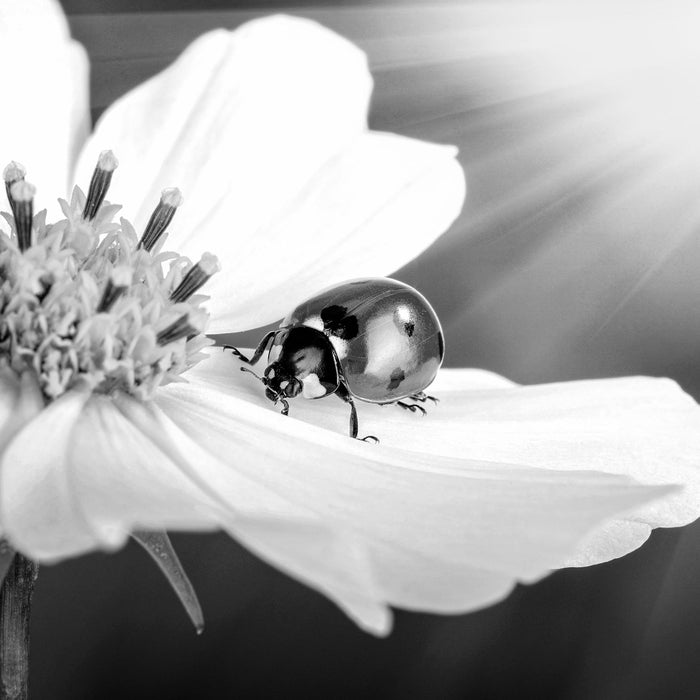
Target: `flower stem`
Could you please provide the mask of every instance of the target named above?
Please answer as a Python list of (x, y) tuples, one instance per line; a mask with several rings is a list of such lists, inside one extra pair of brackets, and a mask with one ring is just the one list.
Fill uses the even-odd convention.
[(38, 565), (18, 553), (8, 571), (3, 583), (0, 595), (0, 696), (1, 700), (26, 700), (28, 696), (29, 654), (30, 632), (29, 628), (31, 601), (38, 572)]

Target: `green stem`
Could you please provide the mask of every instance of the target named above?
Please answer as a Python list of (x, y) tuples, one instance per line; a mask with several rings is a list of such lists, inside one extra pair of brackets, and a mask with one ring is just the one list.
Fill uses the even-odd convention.
[(21, 555), (17, 554), (5, 577), (0, 594), (0, 699), (5, 700), (28, 700), (29, 653), (30, 630), (29, 626), (32, 594), (38, 574), (38, 565)]

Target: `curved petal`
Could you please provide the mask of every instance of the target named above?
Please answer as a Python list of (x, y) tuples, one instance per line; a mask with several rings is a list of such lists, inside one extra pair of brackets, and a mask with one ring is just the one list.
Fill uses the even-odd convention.
[[(383, 631), (376, 604), (397, 604), (418, 609), (467, 610), (504, 596), (515, 580), (534, 580), (567, 557), (585, 533), (616, 512), (628, 510), (640, 502), (665, 491), (594, 473), (567, 473), (369, 445), (280, 415), (201, 380), (201, 373), (189, 384), (168, 385), (158, 396), (157, 404), (168, 418), (160, 420), (161, 432), (231, 506), (232, 518), (226, 529), (270, 561), (327, 593), (372, 629)], [(228, 372), (237, 372), (236, 363), (228, 361)], [(274, 507), (267, 500), (267, 494), (275, 497)], [(309, 535), (322, 528), (316, 540)], [(257, 504), (249, 498), (257, 492)]]
[(60, 398), (39, 414), (15, 436), (3, 453), (0, 465), (0, 512), (4, 532), (14, 547), (33, 558), (44, 559), (86, 550), (95, 546), (95, 539), (83, 518), (74, 493), (66, 477), (67, 453), (71, 433), (89, 396), (85, 393), (71, 392)]
[(21, 162), (27, 169), (27, 178), (38, 187), (37, 208), (57, 209), (56, 198), (66, 196), (72, 168), (89, 126), (88, 59), (83, 47), (70, 39), (67, 23), (58, 2), (54, 0), (7, 0), (0, 5), (0, 62), (7, 68), (3, 73), (4, 106), (0, 114), (0, 168), (13, 159)]
[(618, 519), (609, 521), (590, 533), (581, 541), (572, 555), (565, 560), (563, 567), (584, 567), (608, 561), (625, 555), (643, 545), (651, 534), (652, 527), (646, 523), (623, 519)]
[[(120, 401), (122, 410), (135, 422), (150, 427), (148, 431), (175, 460), (189, 462), (198, 475), (229, 507), (228, 516), (221, 521), (228, 531), (255, 553), (289, 574), (319, 590), (333, 600), (366, 631), (382, 635), (391, 631), (391, 616), (385, 601), (408, 608), (450, 612), (471, 610), (493, 602), (507, 595), (515, 581), (514, 576), (479, 570), (454, 563), (450, 571), (450, 587), (446, 590), (440, 577), (444, 575), (444, 564), (413, 552), (395, 555), (393, 547), (370, 541), (333, 520), (318, 514), (304, 503), (290, 500), (280, 492), (275, 479), (268, 485), (240, 470), (238, 461), (234, 456), (225, 464), (211, 454), (221, 455), (215, 445), (208, 453), (204, 445), (212, 446), (213, 433), (227, 430), (226, 418), (205, 435), (193, 431), (192, 412), (177, 402), (173, 403), (166, 394), (159, 402), (166, 412), (131, 401)], [(205, 411), (211, 399), (205, 391), (204, 399)], [(259, 449), (261, 443), (251, 442), (251, 449)], [(236, 442), (236, 454), (240, 451), (242, 440)], [(201, 421), (195, 418), (193, 424), (201, 426)]]
[(282, 520), (245, 519), (228, 528), (229, 532), (253, 552), (279, 569), (321, 592), (336, 603), (353, 621), (366, 631), (383, 636), (391, 631), (392, 615), (381, 597), (373, 580), (372, 568), (360, 541), (343, 531), (336, 531), (320, 520), (286, 522)]
[(413, 553), (398, 552), (392, 547), (358, 538), (342, 531), (333, 531), (321, 521), (309, 523), (245, 519), (228, 528), (231, 534), (257, 555), (299, 580), (322, 592), (331, 599), (363, 629), (377, 635), (387, 635), (391, 630), (392, 618), (388, 604), (407, 609), (445, 613), (456, 613), (475, 610), (498, 601), (509, 594), (516, 582), (514, 576), (455, 565), (446, 570), (445, 562), (426, 558)]
[(220, 503), (158, 448), (141, 427), (124, 416), (110, 398), (70, 392), (51, 404), (17, 434), (5, 451), (0, 466), (0, 510), (4, 530), (13, 545), (35, 560), (49, 561), (99, 548), (112, 549), (122, 545), (134, 528), (159, 529), (174, 527), (197, 529), (216, 527)]
[(138, 229), (144, 226), (164, 187), (179, 186), (186, 198), (173, 225), (170, 246), (189, 256), (203, 251), (197, 238), (205, 232), (240, 243), (291, 203), (318, 168), (366, 128), (367, 108), (372, 85), (364, 54), (352, 44), (312, 21), (279, 16), (251, 22), (234, 31), (216, 30), (197, 38), (172, 66), (115, 102), (100, 120), (79, 162), (79, 182), (88, 182), (100, 150), (112, 148), (122, 162), (110, 189), (110, 199), (125, 205), (125, 214)]
[(208, 288), (212, 298), (208, 305), (211, 316), (210, 333), (221, 333), (255, 327), (280, 319), (299, 302), (326, 287), (354, 277), (386, 275), (418, 255), (449, 227), (461, 210), (465, 194), (464, 173), (455, 158), (456, 148), (430, 144), (389, 134), (369, 133), (360, 137), (340, 154), (324, 165), (291, 203), (272, 220), (261, 225), (254, 235), (235, 241), (235, 247), (229, 248), (219, 233), (224, 223), (202, 231), (202, 240), (213, 250), (218, 244), (223, 256), (223, 272), (213, 278)]
[[(630, 519), (607, 524), (604, 530), (595, 532), (566, 562), (570, 565), (588, 565), (620, 556), (643, 544), (652, 527), (685, 525), (700, 516), (700, 410), (695, 402), (671, 380), (643, 377), (569, 382), (535, 386), (518, 386), (483, 370), (443, 369), (428, 392), (440, 397), (440, 405), (425, 404), (429, 415), (421, 417), (394, 406), (357, 404), (361, 433), (380, 436), (382, 444), (419, 452), (566, 471), (585, 469), (625, 475), (647, 484), (682, 484), (684, 489), (636, 510)], [(187, 375), (235, 394), (262, 406), (271, 406), (261, 393), (259, 383), (250, 375), (240, 373), (224, 353), (213, 353), (211, 359), (195, 368)], [(342, 433), (346, 430), (348, 410), (342, 403), (331, 398), (318, 401), (295, 400), (290, 412), (295, 418)]]
[[(44, 402), (38, 386), (29, 372), (25, 373), (19, 380), (10, 370), (0, 371), (0, 455), (20, 430), (24, 428), (43, 408)], [(0, 504), (0, 532), (2, 532), (2, 509)], [(3, 538), (0, 542), (0, 551), (2, 548)]]
[[(636, 518), (653, 526), (675, 527), (689, 523), (700, 515), (700, 407), (670, 379), (638, 377), (567, 382), (499, 389), (475, 396), (466, 391), (449, 391), (449, 384), (462, 370), (443, 370), (433, 389), (444, 399), (435, 411), (437, 427), (429, 431), (427, 443), (435, 452), (534, 464), (553, 469), (586, 468), (627, 475), (643, 483), (683, 483), (683, 491), (636, 512)], [(417, 445), (406, 425), (400, 432), (403, 445)], [(463, 425), (463, 433), (455, 435), (456, 425)], [(575, 466), (570, 458), (576, 455)]]
[(464, 174), (455, 159), (456, 150), (396, 136), (365, 132), (371, 82), (364, 55), (348, 42), (311, 21), (278, 16), (249, 23), (233, 33), (222, 30), (205, 35), (192, 44), (173, 66), (116, 102), (101, 119), (81, 158), (78, 180), (87, 183), (100, 149), (113, 148), (123, 163), (113, 181), (110, 198), (125, 205), (126, 217), (133, 217), (138, 230), (146, 221), (163, 187), (178, 185), (186, 198), (173, 224), (169, 246), (195, 259), (209, 249), (221, 258), (222, 272), (214, 277), (206, 291), (212, 295), (212, 332), (226, 332), (259, 326), (283, 316), (292, 302), (351, 276), (387, 274), (419, 254), (450, 225), (461, 209), (465, 190)]
[(44, 408), (44, 401), (39, 388), (30, 373), (26, 373), (19, 379), (10, 371), (0, 372), (0, 453), (18, 432), (38, 414)]

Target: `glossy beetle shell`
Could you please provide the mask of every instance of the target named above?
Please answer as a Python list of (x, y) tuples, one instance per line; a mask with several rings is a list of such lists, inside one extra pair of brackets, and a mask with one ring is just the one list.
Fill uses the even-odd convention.
[[(444, 357), (444, 342), (440, 323), (433, 309), (424, 297), (412, 287), (392, 279), (382, 278), (369, 278), (350, 281), (326, 290), (300, 304), (283, 320), (281, 327), (304, 325), (324, 331), (335, 348), (351, 392), (356, 398), (373, 403), (387, 403), (401, 399), (424, 390), (434, 379)], [(271, 357), (276, 350), (274, 344), (270, 351)]]

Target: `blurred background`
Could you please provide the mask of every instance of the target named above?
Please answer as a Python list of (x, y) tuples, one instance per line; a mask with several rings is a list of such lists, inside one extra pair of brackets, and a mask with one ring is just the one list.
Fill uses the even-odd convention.
[[(368, 54), (376, 85), (370, 116), (370, 127), (459, 146), (470, 189), (463, 215), (439, 242), (395, 276), (419, 288), (433, 303), (445, 327), (448, 366), (484, 366), (524, 383), (637, 373), (671, 376), (700, 398), (700, 63), (697, 44), (700, 16), (692, 2), (556, 1), (371, 2), (311, 1), (302, 8), (284, 0), (239, 3), (222, 0), (62, 0), (75, 37), (85, 45), (92, 59), (92, 106), (95, 119), (118, 96), (167, 65), (197, 34), (218, 26), (230, 27), (278, 9), (317, 19), (360, 45)], [(324, 598), (263, 564), (223, 535), (172, 537), (200, 596), (209, 626), (198, 639), (167, 584), (142, 551), (133, 545), (116, 555), (93, 555), (42, 570), (33, 619), (32, 698), (259, 698), (297, 696), (312, 698), (694, 698), (700, 696), (700, 525), (657, 532), (642, 549), (621, 560), (587, 569), (562, 571), (482, 612), (449, 618), (398, 612), (394, 635), (381, 641), (363, 634)]]

